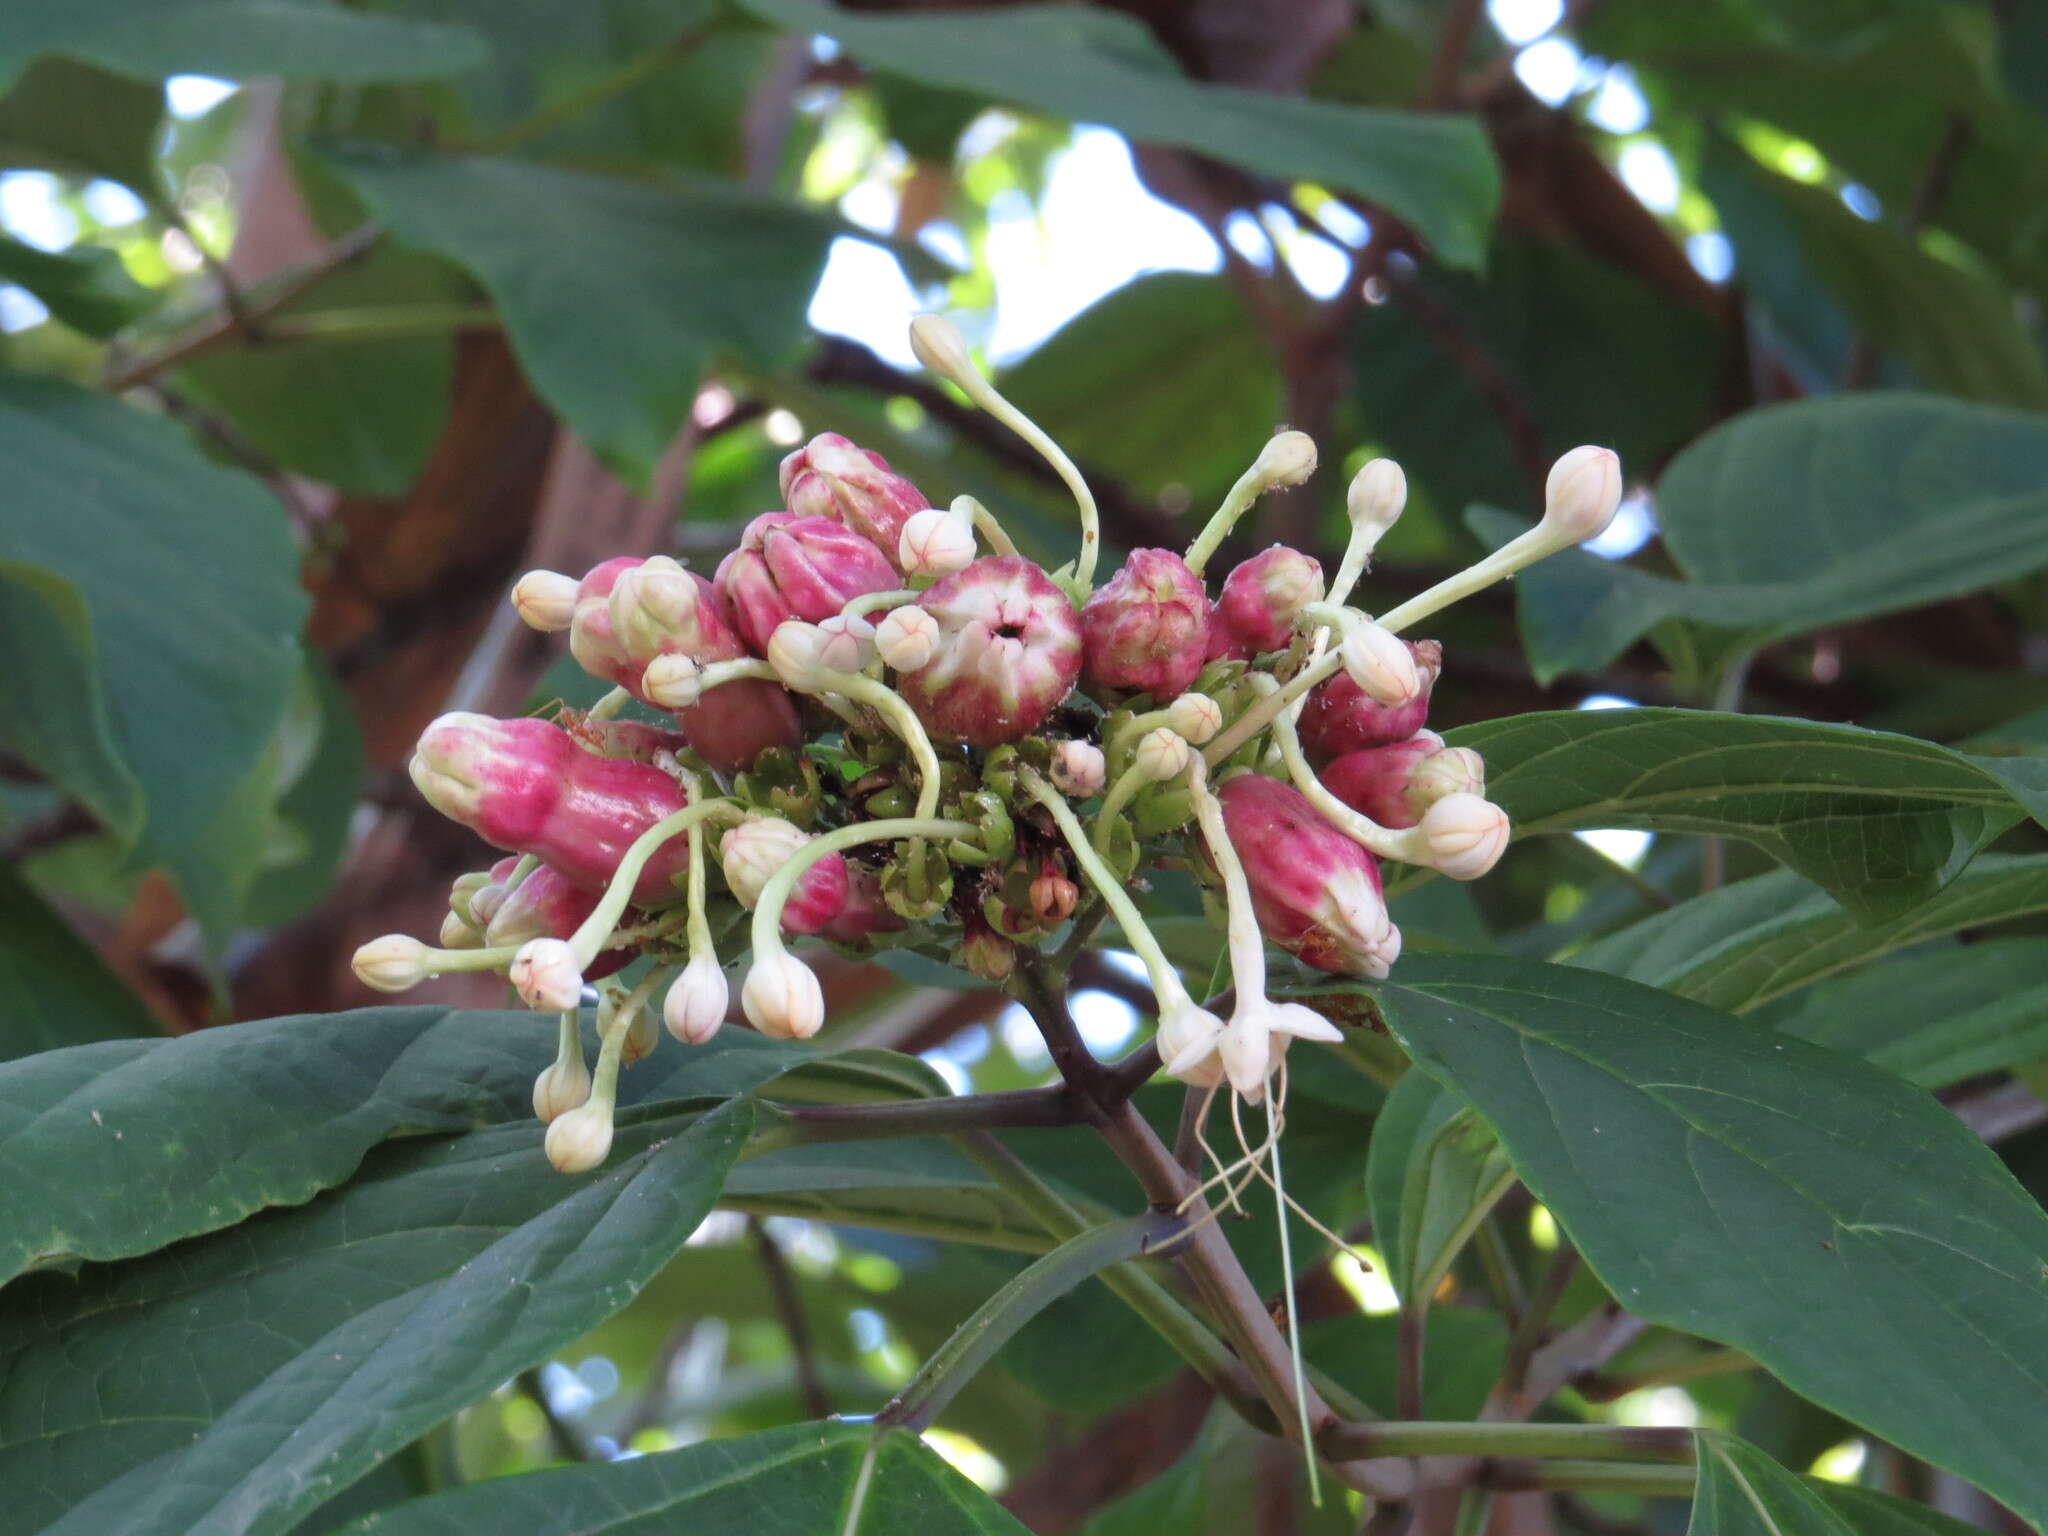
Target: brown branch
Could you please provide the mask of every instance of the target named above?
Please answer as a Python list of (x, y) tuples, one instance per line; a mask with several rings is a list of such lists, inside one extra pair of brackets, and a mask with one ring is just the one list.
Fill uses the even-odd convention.
[(275, 287), (267, 287), (260, 299), (247, 297), (224, 282), (223, 298), (231, 291), (237, 295), (232, 303), (224, 302), (217, 313), (162, 348), (110, 370), (103, 380), (104, 387), (114, 393), (145, 383), (161, 373), (241, 336), (252, 336), (263, 320), (299, 299), (331, 275), (366, 256), (385, 232), (374, 220), (341, 237), (311, 261), (277, 278)]
[(818, 1369), (814, 1345), (795, 1280), (780, 1246), (759, 1215), (749, 1215), (747, 1225), (790, 1347), (798, 1386), (809, 1419), (827, 1418), (833, 1410)]
[(1473, 32), (1484, 8), (1484, 0), (1453, 0), (1441, 26), (1426, 88), (1421, 105), (1430, 110), (1446, 110), (1456, 105), (1460, 72), (1469, 49)]

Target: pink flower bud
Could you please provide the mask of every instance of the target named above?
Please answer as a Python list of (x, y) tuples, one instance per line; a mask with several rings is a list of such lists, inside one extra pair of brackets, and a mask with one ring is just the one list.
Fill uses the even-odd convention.
[(1070, 692), (1080, 671), (1082, 644), (1080, 625), (1071, 602), (1038, 567), (1020, 556), (984, 557), (927, 590), (919, 603), (939, 624), (939, 644), (930, 662), (898, 677), (898, 689), (935, 738), (985, 748), (1018, 740), (1031, 733)]
[(557, 1171), (566, 1174), (578, 1174), (590, 1171), (602, 1164), (609, 1152), (613, 1138), (613, 1120), (608, 1106), (587, 1102), (561, 1114), (550, 1123), (544, 1139), (544, 1153)]
[[(490, 947), (520, 946), (535, 938), (569, 939), (595, 909), (600, 895), (576, 884), (545, 863), (533, 871), (497, 905), (483, 936)], [(627, 947), (603, 950), (584, 971), (584, 979), (594, 981), (618, 972), (633, 958)]]
[(907, 520), (899, 537), (897, 552), (898, 563), (905, 575), (939, 577), (962, 570), (975, 559), (976, 544), (971, 521), (955, 512), (936, 508), (920, 511)]
[(916, 670), (929, 662), (938, 648), (940, 632), (937, 620), (920, 606), (909, 604), (890, 611), (875, 628), (875, 642), (879, 656), (888, 667), (899, 672)]
[(1221, 629), (1226, 648), (1220, 653), (1231, 659), (1244, 659), (1283, 648), (1291, 642), (1296, 617), (1308, 603), (1322, 600), (1326, 588), (1320, 562), (1278, 543), (1234, 568), (1223, 582), (1215, 608), (1215, 624)]
[(356, 950), (352, 960), (352, 967), (362, 984), (380, 992), (397, 993), (409, 990), (430, 976), (431, 953), (427, 946), (409, 935), (389, 934), (365, 943)]
[(1149, 693), (1162, 702), (1176, 697), (1192, 683), (1203, 663), (1207, 640), (1209, 603), (1201, 581), (1177, 554), (1162, 549), (1137, 549), (1116, 576), (1089, 596), (1080, 616), (1084, 647), (1083, 674), (1090, 684), (1109, 689)]
[(1433, 640), (1406, 642), (1421, 686), (1418, 694), (1406, 703), (1390, 707), (1375, 703), (1342, 671), (1309, 692), (1298, 722), (1299, 735), (1312, 762), (1320, 763), (1347, 752), (1409, 739), (1426, 724), (1431, 689), (1441, 669), (1441, 646)]
[(567, 629), (572, 621), (579, 592), (579, 584), (575, 578), (547, 570), (535, 570), (524, 575), (512, 588), (511, 599), (521, 620), (536, 631), (550, 632)]
[[(752, 818), (725, 833), (719, 853), (722, 872), (735, 898), (750, 911), (756, 906), (769, 879), (812, 837), (788, 821), (766, 816)], [(843, 855), (834, 852), (813, 863), (798, 880), (780, 916), (781, 927), (785, 933), (804, 935), (817, 934), (846, 908), (849, 889), (848, 867)]]
[(1083, 799), (1102, 793), (1106, 782), (1106, 762), (1101, 748), (1084, 741), (1067, 740), (1053, 746), (1049, 777), (1062, 794)]
[(1418, 825), (1429, 847), (1431, 866), (1450, 878), (1462, 881), (1476, 879), (1493, 869), (1511, 837), (1509, 819), (1501, 808), (1472, 793), (1452, 793), (1430, 806)]
[(839, 943), (856, 944), (875, 934), (899, 931), (907, 925), (886, 903), (879, 874), (869, 866), (849, 861), (845, 865), (847, 880), (846, 898), (841, 909), (818, 930), (821, 936)]
[(759, 655), (778, 625), (791, 618), (816, 623), (838, 614), (845, 604), (865, 594), (897, 588), (900, 579), (890, 561), (870, 540), (830, 517), (778, 512), (757, 517), (745, 530), (740, 548), (727, 556), (717, 568), (714, 586), (729, 608), (740, 637)]
[(1342, 639), (1340, 651), (1344, 671), (1375, 704), (1394, 709), (1414, 701), (1422, 690), (1421, 676), (1408, 644), (1371, 620), (1354, 623)]
[(1243, 864), (1260, 927), (1268, 939), (1317, 969), (1343, 974), (1383, 977), (1399, 950), (1399, 936), (1388, 915), (1382, 895), (1378, 860), (1325, 818), (1291, 785), (1248, 773), (1229, 780), (1217, 791), (1230, 841)]
[[(432, 806), (499, 848), (538, 856), (575, 884), (601, 891), (630, 844), (654, 823), (684, 807), (688, 796), (675, 780), (655, 767), (585, 753), (561, 727), (539, 719), (498, 720), (478, 714), (454, 713), (439, 718), (424, 733), (409, 767), (414, 783)], [(636, 887), (635, 900), (648, 904), (675, 897), (674, 879), (688, 859), (686, 841), (678, 837), (651, 858)]]
[(929, 506), (928, 500), (909, 480), (891, 471), (883, 456), (861, 449), (840, 434), (825, 433), (815, 436), (808, 445), (784, 458), (780, 468), (780, 484), (786, 508), (797, 515), (830, 517), (865, 538), (886, 554), (896, 552), (903, 525), (913, 514)]
[(824, 1002), (817, 976), (808, 966), (783, 950), (756, 956), (742, 986), (742, 1007), (747, 1018), (762, 1034), (779, 1039), (807, 1039), (817, 1034), (824, 1020)]
[(1318, 775), (1325, 787), (1338, 799), (1383, 827), (1402, 829), (1414, 826), (1433, 800), (1412, 803), (1409, 793), (1419, 767), (1445, 750), (1441, 737), (1423, 730), (1408, 740), (1342, 754), (1323, 767)]
[(508, 980), (531, 1009), (546, 1012), (561, 1012), (579, 1007), (584, 979), (571, 946), (560, 939), (544, 937), (527, 941), (514, 957), (508, 972)]
[(488, 925), (509, 895), (509, 882), (520, 861), (515, 855), (497, 861), (486, 874), (484, 883), (470, 894), (468, 905), (470, 923), (480, 932), (487, 929)]
[(664, 1024), (674, 1037), (687, 1044), (704, 1044), (723, 1026), (730, 1004), (729, 985), (722, 968), (714, 955), (704, 952), (691, 960), (671, 987), (664, 1002)]
[[(688, 601), (663, 565), (659, 579), (636, 577), (620, 607), (631, 621), (631, 634), (621, 634), (615, 626), (610, 598), (625, 575), (648, 564), (625, 557), (602, 563), (584, 577), (571, 630), (571, 652), (591, 674), (625, 687), (645, 702), (656, 703), (643, 690), (644, 670), (656, 655), (685, 655), (702, 667), (714, 662), (747, 658), (750, 654), (711, 583), (692, 573), (682, 572), (693, 595)], [(743, 680), (711, 691), (697, 705), (677, 710), (677, 723), (691, 746), (717, 771), (730, 773), (749, 768), (763, 749), (798, 746), (803, 739), (794, 704), (782, 688), (764, 680)]]

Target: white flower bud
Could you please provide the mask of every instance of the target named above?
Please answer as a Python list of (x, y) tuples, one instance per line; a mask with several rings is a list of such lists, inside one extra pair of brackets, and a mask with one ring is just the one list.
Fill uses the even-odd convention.
[(727, 885), (736, 899), (749, 911), (756, 905), (763, 887), (779, 868), (811, 838), (788, 820), (760, 815), (746, 821), (724, 833), (719, 852), (720, 863)]
[(659, 1032), (652, 1013), (643, 1006), (635, 1010), (622, 1042), (620, 1057), (621, 1064), (629, 1066), (650, 1055), (658, 1043)]
[(391, 934), (373, 940), (359, 947), (353, 956), (352, 965), (356, 975), (365, 985), (382, 992), (396, 993), (408, 990), (434, 974), (430, 967), (432, 953), (427, 946), (409, 935)]
[(779, 1039), (809, 1039), (821, 1029), (824, 1016), (824, 1001), (816, 975), (808, 966), (785, 951), (778, 950), (755, 958), (742, 987), (742, 1006), (746, 1016), (762, 1034)]
[(1348, 676), (1372, 702), (1392, 708), (1414, 700), (1421, 693), (1422, 681), (1406, 643), (1370, 619), (1350, 626), (1341, 644), (1341, 660)]
[(543, 632), (555, 632), (568, 629), (573, 621), (580, 585), (575, 578), (549, 570), (534, 570), (521, 577), (512, 588), (511, 600), (520, 619), (531, 628)]
[(516, 952), (508, 972), (508, 978), (522, 999), (534, 1011), (559, 1013), (579, 1007), (583, 984), (581, 969), (569, 944), (560, 938), (543, 937), (530, 940)]
[(1595, 537), (1609, 527), (1623, 494), (1619, 457), (1610, 449), (1583, 445), (1563, 455), (1550, 470), (1545, 485), (1545, 509), (1541, 524), (1544, 530), (1576, 544)]
[(692, 959), (671, 986), (664, 1004), (664, 1022), (670, 1033), (681, 1042), (694, 1045), (706, 1043), (718, 1032), (725, 1020), (730, 1002), (729, 986), (723, 970), (715, 956), (707, 952)]
[(835, 615), (818, 622), (819, 662), (827, 671), (844, 674), (860, 673), (876, 655), (874, 626), (863, 618)]
[(1277, 434), (1266, 443), (1255, 462), (1254, 469), (1268, 486), (1288, 487), (1303, 484), (1314, 472), (1319, 461), (1315, 442), (1304, 432), (1289, 430)]
[(1169, 728), (1162, 727), (1148, 732), (1139, 741), (1134, 754), (1134, 764), (1143, 776), (1156, 782), (1163, 782), (1176, 776), (1186, 768), (1191, 756), (1191, 749), (1187, 740)]
[(766, 658), (783, 682), (799, 692), (818, 692), (829, 680), (823, 663), (824, 637), (819, 626), (791, 618), (779, 624), (770, 637)]
[(587, 1102), (561, 1114), (550, 1123), (544, 1141), (545, 1155), (558, 1172), (576, 1174), (590, 1171), (602, 1164), (609, 1152), (613, 1137), (612, 1116), (608, 1106)]
[(920, 606), (909, 604), (891, 610), (876, 627), (874, 638), (878, 653), (888, 667), (901, 672), (915, 671), (926, 665), (936, 653), (941, 635), (940, 625), (935, 616)]
[(1212, 697), (1198, 693), (1183, 693), (1166, 707), (1169, 728), (1193, 745), (1204, 745), (1220, 731), (1222, 724), (1222, 708)]
[(928, 508), (915, 513), (905, 523), (899, 538), (898, 561), (907, 577), (922, 576), (941, 577), (962, 570), (974, 560), (977, 551), (971, 522), (948, 509)]
[(482, 935), (463, 920), (459, 914), (451, 911), (444, 916), (439, 936), (441, 947), (449, 949), (466, 949), (482, 947)]
[(1369, 461), (1353, 479), (1347, 493), (1347, 510), (1354, 525), (1361, 530), (1371, 530), (1376, 536), (1383, 535), (1398, 520), (1405, 506), (1407, 491), (1405, 475), (1399, 465), (1390, 459), (1379, 458)]
[(533, 1105), (537, 1118), (544, 1124), (550, 1123), (584, 1103), (588, 1098), (592, 1082), (591, 1075), (579, 1051), (568, 1059), (558, 1059), (536, 1078), (533, 1091)]
[(1224, 1027), (1217, 1041), (1217, 1052), (1223, 1071), (1231, 1086), (1246, 1103), (1262, 1102), (1267, 1080), (1274, 1067), (1273, 1041), (1270, 1032), (1255, 1021), (1244, 1017), (1242, 1008)]
[(1463, 881), (1481, 877), (1494, 867), (1510, 839), (1509, 819), (1501, 808), (1473, 793), (1451, 793), (1428, 808), (1418, 827), (1428, 848), (1430, 865), (1449, 878)]
[(923, 367), (942, 378), (958, 383), (964, 378), (978, 378), (961, 333), (951, 322), (938, 315), (927, 314), (914, 317), (910, 324), (909, 340), (914, 355)]
[(607, 600), (615, 635), (632, 656), (649, 658), (659, 653), (665, 640), (686, 633), (694, 623), (699, 593), (695, 581), (676, 560), (665, 556), (654, 556), (620, 574)]
[(1100, 748), (1090, 743), (1076, 740), (1063, 740), (1053, 746), (1050, 767), (1050, 776), (1055, 786), (1066, 796), (1084, 799), (1101, 793), (1106, 784), (1106, 764), (1104, 754)]
[(644, 669), (640, 691), (649, 703), (668, 709), (686, 709), (695, 705), (702, 696), (702, 668), (693, 658), (680, 653), (668, 653), (654, 657)]
[(1483, 797), (1485, 787), (1485, 764), (1479, 752), (1467, 747), (1446, 747), (1424, 758), (1412, 771), (1406, 792), (1411, 806), (1426, 806), (1453, 794), (1462, 793)]

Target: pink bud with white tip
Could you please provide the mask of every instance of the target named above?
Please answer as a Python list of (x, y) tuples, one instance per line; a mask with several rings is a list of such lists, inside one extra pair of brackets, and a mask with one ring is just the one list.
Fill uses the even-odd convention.
[(883, 456), (863, 449), (838, 433), (822, 433), (781, 461), (780, 484), (785, 506), (796, 515), (830, 517), (868, 540), (885, 554), (894, 557), (905, 522), (929, 505), (928, 499), (906, 478), (892, 471)]
[(741, 546), (718, 565), (714, 586), (731, 611), (739, 636), (757, 653), (764, 650), (777, 625), (792, 618), (817, 623), (838, 614), (847, 603), (869, 593), (894, 589), (901, 583), (891, 563), (871, 541), (830, 517), (775, 512), (755, 518), (744, 532)]
[(1020, 556), (985, 557), (930, 587), (919, 603), (937, 622), (940, 640), (927, 664), (899, 675), (897, 689), (935, 739), (985, 748), (1019, 740), (1033, 732), (1070, 692), (1080, 671), (1082, 648), (1080, 626), (1071, 601), (1039, 567)]
[(1201, 581), (1177, 553), (1161, 549), (1138, 549), (1110, 581), (1090, 594), (1080, 614), (1084, 648), (1082, 674), (1091, 685), (1116, 691), (1149, 693), (1162, 702), (1176, 697), (1190, 685), (1205, 662), (1210, 606)]

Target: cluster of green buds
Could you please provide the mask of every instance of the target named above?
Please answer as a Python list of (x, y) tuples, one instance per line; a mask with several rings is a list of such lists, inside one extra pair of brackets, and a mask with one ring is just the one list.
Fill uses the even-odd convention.
[[(784, 507), (756, 518), (710, 580), (665, 557), (610, 559), (583, 576), (530, 572), (511, 595), (529, 626), (566, 633), (573, 656), (614, 690), (587, 712), (560, 707), (549, 719), (445, 715), (422, 735), (411, 773), (425, 799), (509, 857), (456, 882), (438, 947), (395, 934), (363, 946), (355, 966), (365, 984), (395, 993), (446, 971), (501, 972), (530, 1008), (560, 1014), (560, 1054), (534, 1086), (549, 1158), (565, 1172), (594, 1168), (609, 1152), (617, 1073), (667, 1032), (698, 1045), (724, 1026), (732, 1009), (726, 963), (744, 960), (739, 1006), (748, 1025), (773, 1038), (807, 1039), (824, 1025), (824, 995), (797, 939), (858, 957), (905, 947), (1000, 982), (1074, 923), (1107, 909), (1156, 990), (1163, 1070), (1259, 1103), (1291, 1039), (1335, 1039), (1335, 1025), (1267, 993), (1267, 943), (1324, 972), (1380, 978), (1401, 951), (1382, 893), (1381, 862), (1389, 859), (1470, 881), (1489, 871), (1507, 843), (1508, 818), (1485, 798), (1484, 764), (1425, 729), (1441, 647), (1402, 636), (1450, 603), (1605, 528), (1620, 498), (1620, 464), (1607, 449), (1577, 448), (1551, 471), (1541, 523), (1472, 567), (1373, 617), (1349, 601), (1407, 496), (1399, 467), (1374, 459), (1349, 486), (1350, 539), (1333, 580), (1308, 555), (1277, 545), (1230, 570), (1211, 597), (1205, 569), (1233, 527), (1266, 491), (1306, 481), (1318, 456), (1304, 433), (1275, 435), (1186, 550), (1138, 549), (1099, 586), (1100, 524), (1088, 486), (1066, 455), (983, 378), (951, 325), (927, 316), (911, 328), (919, 359), (1041, 452), (1077, 500), (1082, 545), (1072, 562), (1049, 571), (1020, 554), (994, 514), (970, 496), (938, 509), (881, 458), (832, 433), (816, 437), (782, 464)], [(1215, 889), (1232, 980), (1227, 1018), (1194, 1000), (1129, 894), (1160, 867), (1191, 868)], [(594, 986), (601, 1045), (587, 1069), (577, 1020)]]

